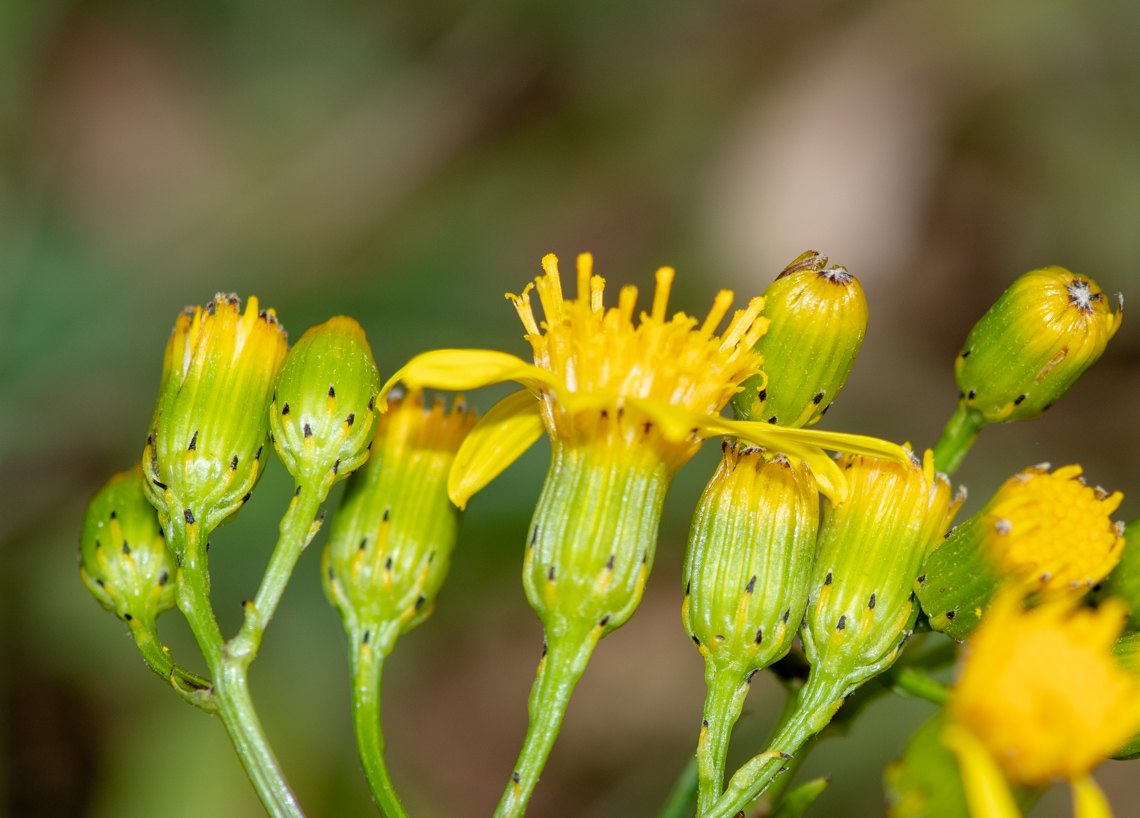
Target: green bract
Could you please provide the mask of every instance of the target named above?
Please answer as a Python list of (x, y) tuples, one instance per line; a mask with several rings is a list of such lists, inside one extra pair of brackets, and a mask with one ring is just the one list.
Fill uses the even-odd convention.
[(1117, 596), (1124, 600), (1130, 610), (1129, 627), (1134, 630), (1140, 630), (1140, 520), (1134, 520), (1125, 527), (1124, 534), (1125, 544), (1119, 563), (1105, 581), (1102, 591), (1104, 596)]
[(276, 452), (295, 479), (316, 484), (323, 493), (337, 480), (347, 476), (367, 459), (375, 421), (375, 399), (380, 387), (379, 374), (363, 330), (354, 319), (338, 316), (305, 332), (289, 353), (279, 376), (270, 412), (271, 431)]
[(178, 564), (166, 546), (156, 512), (147, 500), (141, 466), (136, 466), (129, 471), (117, 474), (97, 493), (88, 506), (80, 541), (80, 574), (86, 586), (105, 608), (125, 620), (152, 629), (157, 616), (175, 606), (174, 590)]
[(828, 267), (828, 257), (810, 251), (797, 258), (764, 292), (764, 315), (769, 322), (768, 329), (754, 347), (764, 357), (763, 373), (750, 379), (732, 400), (738, 418), (796, 428), (814, 425), (823, 415), (842, 389), (861, 347), (868, 323), (867, 305), (860, 283), (843, 267)]

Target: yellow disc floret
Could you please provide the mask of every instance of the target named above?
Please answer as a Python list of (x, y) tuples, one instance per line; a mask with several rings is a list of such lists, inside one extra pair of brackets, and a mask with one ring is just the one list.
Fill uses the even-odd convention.
[[(629, 417), (621, 417), (639, 401), (671, 406), (698, 413), (716, 416), (749, 377), (759, 374), (762, 357), (752, 349), (769, 324), (760, 314), (764, 301), (755, 297), (744, 310), (737, 310), (722, 336), (715, 332), (733, 302), (733, 293), (721, 290), (703, 324), (681, 312), (667, 318), (667, 304), (674, 275), (672, 267), (658, 269), (652, 309), (633, 322), (638, 290), (632, 285), (621, 289), (617, 306), (607, 310), (603, 305), (604, 279), (592, 274), (592, 256), (583, 253), (578, 259), (578, 296), (572, 300), (564, 300), (556, 257), (548, 254), (543, 260), (544, 273), (519, 296), (511, 296), (526, 329), (536, 366), (557, 376), (569, 396), (589, 396), (584, 402), (562, 400), (547, 394), (543, 414), (551, 433), (565, 439), (618, 435), (630, 444), (653, 436), (653, 422), (637, 410)], [(545, 317), (540, 327), (533, 313), (528, 291), (536, 289)], [(599, 420), (611, 428), (598, 429)]]
[(1074, 610), (1071, 602), (1053, 601), (1026, 612), (1017, 593), (1005, 590), (995, 601), (994, 606), (969, 642), (964, 666), (950, 705), (951, 718), (976, 736), (1013, 782), (1040, 786), (1055, 778), (1080, 779), (1140, 729), (1140, 685), (1113, 659), (1112, 648), (1124, 621), (1124, 607), (1116, 600), (1109, 600), (1097, 610)]
[(1119, 561), (1124, 545), (1120, 529), (1110, 518), (1124, 497), (1119, 491), (1109, 495), (1101, 489), (1087, 486), (1079, 478), (1082, 472), (1081, 466), (1070, 465), (1049, 473), (1046, 467), (1033, 467), (1014, 476), (1001, 487), (988, 506), (989, 535), (986, 543), (1003, 572), (1038, 582), (1046, 591), (1065, 591), (1090, 587), (1104, 578)]

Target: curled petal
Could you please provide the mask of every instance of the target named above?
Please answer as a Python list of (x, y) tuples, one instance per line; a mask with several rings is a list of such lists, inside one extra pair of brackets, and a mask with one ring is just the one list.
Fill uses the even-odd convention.
[(420, 354), (413, 358), (384, 384), (380, 396), (381, 409), (386, 406), (386, 396), (397, 383), (402, 381), (412, 388), (429, 388), (453, 391), (465, 391), (505, 381), (515, 381), (535, 391), (543, 384), (556, 388), (560, 387), (560, 381), (550, 373), (507, 353), (488, 350), (460, 349), (443, 349)]
[(448, 480), (448, 493), (453, 503), (462, 509), (470, 498), (525, 452), (545, 431), (538, 401), (532, 393), (524, 389), (516, 392), (499, 401), (479, 420), (462, 444), (451, 467)]
[(1072, 780), (1071, 784), (1073, 796), (1073, 812), (1075, 818), (1113, 818), (1113, 813), (1103, 793), (1091, 775), (1086, 775)]

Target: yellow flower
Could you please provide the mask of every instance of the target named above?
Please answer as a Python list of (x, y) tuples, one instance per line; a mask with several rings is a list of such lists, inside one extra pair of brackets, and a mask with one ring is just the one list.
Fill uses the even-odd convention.
[(1075, 609), (1073, 601), (1055, 600), (1025, 612), (1020, 593), (1007, 589), (998, 595), (989, 613), (969, 642), (959, 680), (948, 707), (952, 725), (943, 740), (960, 756), (964, 782), (975, 818), (1018, 814), (996, 808), (988, 812), (978, 806), (984, 799), (1001, 806), (1004, 783), (996, 771), (1017, 784), (1042, 787), (1058, 777), (1074, 782), (1077, 816), (1110, 815), (1088, 773), (1140, 729), (1140, 686), (1113, 658), (1113, 648), (1126, 614), (1119, 600), (1109, 599), (1096, 610)]
[[(753, 299), (746, 309), (736, 311), (723, 334), (715, 332), (734, 300), (731, 291), (720, 291), (704, 323), (679, 312), (669, 319), (666, 308), (674, 274), (672, 268), (660, 268), (651, 311), (634, 323), (637, 288), (623, 287), (616, 308), (603, 307), (604, 278), (592, 275), (592, 256), (578, 256), (578, 298), (565, 300), (555, 256), (543, 258), (544, 273), (519, 296), (511, 296), (535, 353), (533, 365), (507, 353), (482, 350), (440, 350), (419, 355), (391, 378), (383, 392), (400, 380), (412, 387), (466, 390), (512, 379), (527, 387), (495, 405), (475, 428), (457, 457), (449, 485), (451, 497), (460, 507), (547, 431), (557, 444), (594, 446), (629, 451), (648, 448), (671, 474), (696, 452), (703, 437), (730, 434), (809, 464), (823, 492), (839, 503), (846, 494), (844, 476), (821, 447), (904, 460), (902, 448), (885, 441), (855, 435), (780, 428), (767, 423), (732, 421), (718, 415), (746, 379), (761, 373), (762, 357), (752, 349), (768, 325), (760, 315), (764, 299)], [(535, 288), (546, 319), (537, 323), (528, 294)]]

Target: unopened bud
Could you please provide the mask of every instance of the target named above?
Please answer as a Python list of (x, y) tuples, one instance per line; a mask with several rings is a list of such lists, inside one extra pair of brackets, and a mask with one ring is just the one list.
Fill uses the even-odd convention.
[(466, 411), (458, 400), (450, 413), (445, 413), (440, 398), (429, 412), (425, 412), (420, 392), (392, 402), (379, 420), (370, 458), (349, 480), (322, 559), (325, 591), (341, 615), (349, 634), (386, 654), (397, 635), (419, 625), (430, 613), (450, 564), (461, 514), (448, 497), (447, 478), (457, 450), (475, 422), (474, 413)]
[(764, 315), (770, 321), (767, 333), (760, 338), (754, 348), (764, 356), (763, 373), (750, 379), (732, 400), (737, 417), (797, 428), (814, 425), (823, 415), (842, 389), (861, 347), (868, 323), (867, 304), (859, 281), (843, 267), (830, 267), (826, 257), (810, 251), (797, 258), (764, 292)]
[(157, 616), (174, 607), (177, 565), (173, 556), (166, 546), (156, 513), (146, 497), (141, 466), (136, 465), (132, 470), (117, 474), (97, 493), (88, 506), (80, 541), (80, 575), (86, 586), (104, 607), (132, 625), (152, 629)]
[(1056, 266), (1028, 272), (1017, 279), (972, 329), (955, 362), (955, 373), (964, 404), (989, 422), (1029, 419), (1040, 415), (1067, 392), (1104, 351), (1122, 321), (1122, 305), (1112, 314), (1106, 297), (1093, 280)]
[(981, 511), (957, 527), (927, 556), (916, 584), (918, 596), (932, 628), (960, 640), (971, 633), (987, 610), (998, 586), (1009, 578), (1029, 589), (1051, 596), (1059, 594), (1083, 594), (1109, 574), (1120, 559), (1125, 542), (1110, 515), (1117, 509), (1124, 495), (1086, 486), (1081, 479), (1081, 467), (1072, 465), (1049, 472), (1047, 465), (1028, 468), (1006, 481)]
[(245, 503), (263, 471), (272, 389), (287, 352), (286, 336), (272, 310), (259, 312), (257, 298), (251, 297), (243, 315), (238, 297), (219, 295), (204, 309), (199, 306), (180, 315), (166, 350), (162, 384), (143, 458), (149, 498), (165, 521), (172, 519), (177, 526), (198, 524), (207, 532), (223, 522)]
[(334, 482), (347, 476), (367, 459), (376, 417), (375, 399), (381, 385), (371, 349), (359, 324), (351, 318), (338, 316), (305, 332), (289, 353), (279, 376), (270, 413), (273, 441), (277, 454), (295, 479), (317, 483), (325, 493)]
[[(1102, 596), (1115, 596), (1123, 600), (1130, 610), (1129, 627), (1134, 630), (1140, 630), (1140, 520), (1134, 520), (1125, 527), (1123, 535), (1124, 543), (1119, 562), (1109, 575), (1102, 587)], [(1140, 672), (1140, 662), (1137, 670)]]

